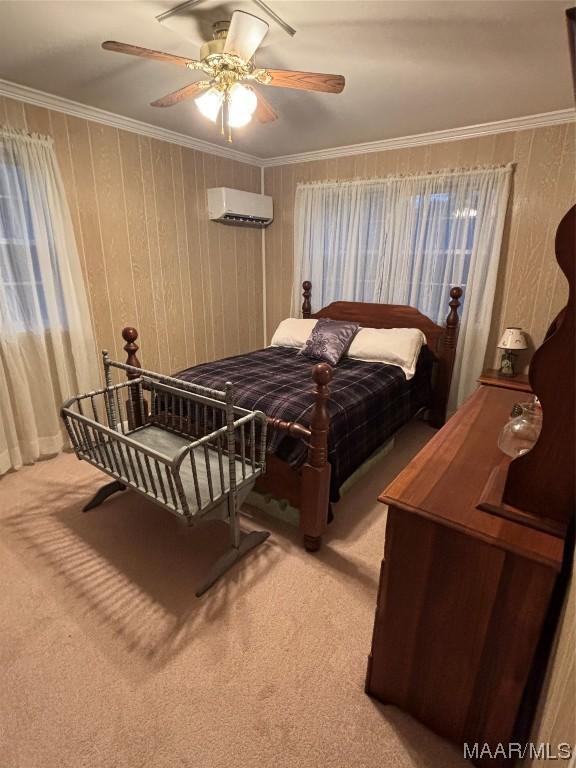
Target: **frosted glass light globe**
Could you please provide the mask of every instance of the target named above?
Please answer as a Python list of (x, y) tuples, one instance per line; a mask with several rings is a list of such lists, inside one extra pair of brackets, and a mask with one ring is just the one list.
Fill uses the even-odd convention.
[(240, 84), (235, 84), (230, 91), (228, 121), (229, 125), (234, 128), (241, 127), (249, 123), (257, 106), (257, 98), (255, 92), (251, 89)]
[(216, 122), (217, 117), (223, 102), (224, 95), (215, 88), (211, 88), (195, 100), (196, 105), (201, 113), (206, 117), (213, 122)]

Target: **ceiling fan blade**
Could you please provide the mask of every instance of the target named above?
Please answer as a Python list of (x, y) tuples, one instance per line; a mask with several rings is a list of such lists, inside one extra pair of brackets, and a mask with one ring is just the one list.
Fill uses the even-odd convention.
[(278, 114), (276, 111), (264, 96), (258, 91), (256, 91), (257, 97), (257, 106), (255, 111), (255, 115), (258, 121), (262, 123), (268, 123), (278, 119)]
[(194, 97), (206, 89), (211, 84), (206, 80), (192, 83), (152, 102), (150, 106), (161, 107), (167, 107), (178, 103), (186, 99)]
[(340, 93), (344, 89), (345, 83), (345, 78), (341, 75), (270, 69), (266, 68), (265, 70), (271, 78), (271, 82), (265, 83), (270, 86), (331, 93)]
[(257, 17), (243, 11), (235, 11), (233, 12), (224, 47), (224, 53), (234, 54), (245, 61), (250, 60), (268, 32), (269, 27), (268, 23)]
[(158, 61), (162, 61), (176, 64), (183, 67), (188, 67), (189, 64), (199, 64), (195, 60), (167, 53), (115, 41), (106, 41), (101, 44), (103, 49)]
[(188, 10), (192, 7), (201, 3), (204, 0), (186, 0), (182, 2), (166, 11), (163, 12), (156, 16), (156, 19), (158, 22), (162, 22), (167, 19), (176, 14), (183, 12), (184, 10)]

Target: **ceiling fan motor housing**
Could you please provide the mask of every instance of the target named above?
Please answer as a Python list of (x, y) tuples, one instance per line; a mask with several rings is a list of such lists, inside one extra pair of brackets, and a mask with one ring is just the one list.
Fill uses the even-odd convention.
[(200, 60), (204, 59), (213, 54), (219, 54), (223, 52), (230, 24), (229, 20), (214, 22), (213, 29), (213, 39), (203, 44), (200, 49)]

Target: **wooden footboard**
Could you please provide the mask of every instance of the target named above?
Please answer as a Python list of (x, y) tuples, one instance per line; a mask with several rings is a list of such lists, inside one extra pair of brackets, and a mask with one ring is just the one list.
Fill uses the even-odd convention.
[[(296, 422), (286, 422), (280, 419), (268, 418), (269, 427), (283, 431), (293, 437), (305, 440), (308, 448), (306, 463), (296, 471), (272, 454), (267, 459), (267, 472), (257, 480), (256, 487), (259, 491), (272, 494), (278, 498), (285, 498), (300, 511), (300, 524), (305, 548), (309, 551), (317, 551), (321, 545), (321, 538), (326, 529), (329, 507), (330, 465), (328, 461), (328, 443), (329, 418), (327, 403), (329, 396), (329, 383), (332, 377), (332, 369), (327, 363), (319, 363), (312, 367), (312, 379), (315, 385), (315, 401), (309, 428)], [(133, 327), (125, 327), (122, 332), (127, 357), (126, 364), (135, 368), (142, 368), (137, 354), (139, 347), (137, 343), (138, 331)], [(130, 403), (129, 413), (140, 414), (141, 404)], [(138, 374), (128, 371), (127, 378), (132, 380)]]
[(268, 457), (266, 474), (260, 477), (256, 484), (256, 489), (262, 492), (271, 494), (278, 498), (284, 498), (300, 511), (300, 529), (303, 535), (304, 548), (308, 551), (317, 551), (321, 545), (321, 538), (326, 529), (328, 520), (330, 477), (331, 469), (328, 459), (328, 435), (330, 419), (327, 407), (327, 402), (330, 394), (329, 383), (332, 377), (332, 369), (327, 363), (319, 363), (312, 368), (312, 378), (316, 386), (315, 393), (315, 400), (309, 429), (298, 423), (269, 418), (268, 423), (271, 427), (285, 432), (291, 436), (306, 440), (308, 449), (306, 463), (297, 471), (273, 455)]

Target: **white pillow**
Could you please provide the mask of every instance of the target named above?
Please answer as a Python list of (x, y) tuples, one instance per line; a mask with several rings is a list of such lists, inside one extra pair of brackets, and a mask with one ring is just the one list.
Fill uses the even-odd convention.
[(418, 358), (421, 348), (426, 342), (426, 338), (422, 330), (410, 328), (385, 329), (361, 328), (355, 336), (348, 350), (348, 357), (368, 362), (379, 362), (398, 366), (404, 371), (407, 380), (411, 379), (414, 375)]
[(284, 320), (280, 323), (273, 336), (271, 342), (271, 346), (279, 346), (297, 348), (303, 348), (317, 322), (317, 319), (309, 319), (289, 318)]

